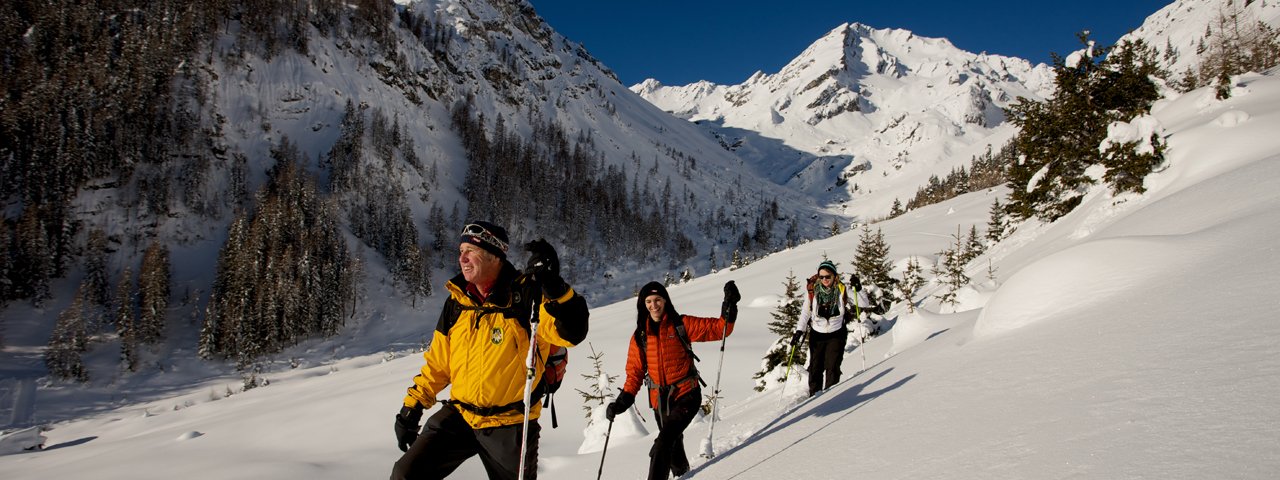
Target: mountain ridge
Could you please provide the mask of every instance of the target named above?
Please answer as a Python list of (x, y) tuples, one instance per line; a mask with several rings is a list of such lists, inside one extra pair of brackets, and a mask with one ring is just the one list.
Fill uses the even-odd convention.
[[(722, 139), (722, 144), (753, 144), (752, 137), (766, 137), (802, 153), (798, 158), (781, 158), (773, 148), (745, 149), (735, 151), (760, 172), (789, 172), (785, 178), (771, 177), (774, 181), (827, 199), (837, 210), (866, 220), (885, 215), (895, 198), (908, 198), (933, 173), (950, 170), (990, 146), (998, 149), (1008, 132), (1001, 109), (1020, 97), (1041, 99), (1053, 91), (1050, 68), (1014, 58), (961, 51), (945, 39), (919, 36), (905, 29), (879, 29), (860, 23), (844, 23), (819, 38), (775, 74), (758, 72), (741, 84), (724, 86), (706, 82), (670, 87), (649, 79), (630, 88), (665, 111), (700, 124)], [(725, 128), (752, 132), (726, 133)]]

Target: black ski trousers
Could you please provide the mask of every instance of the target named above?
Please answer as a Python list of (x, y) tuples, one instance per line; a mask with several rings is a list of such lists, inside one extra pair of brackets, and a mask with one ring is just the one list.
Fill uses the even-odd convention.
[(677, 477), (689, 471), (690, 467), (683, 443), (683, 432), (695, 417), (701, 405), (702, 396), (700, 388), (695, 388), (683, 396), (667, 403), (665, 412), (660, 409), (654, 410), (660, 431), (650, 452), (651, 461), (648, 480), (667, 480), (669, 473)]
[[(470, 457), (478, 455), (490, 479), (517, 479), (523, 428), (521, 424), (480, 429), (473, 429), (453, 406), (445, 405), (429, 418), (422, 433), (404, 455), (394, 464), (391, 480), (443, 479)], [(537, 472), (537, 456), (540, 428), (536, 419), (529, 422), (530, 430), (526, 455), (525, 478), (535, 480)]]
[(809, 343), (809, 364), (808, 368), (809, 382), (809, 395), (812, 396), (825, 388), (829, 388), (839, 382), (842, 373), (840, 368), (844, 355), (844, 348), (848, 335), (848, 328), (842, 328), (836, 332), (826, 333), (810, 332)]

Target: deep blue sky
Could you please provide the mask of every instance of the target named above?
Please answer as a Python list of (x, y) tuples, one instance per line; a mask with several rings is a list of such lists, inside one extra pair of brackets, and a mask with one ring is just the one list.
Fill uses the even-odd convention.
[(540, 16), (565, 37), (583, 44), (591, 54), (612, 68), (625, 85), (632, 85), (652, 76), (667, 85), (681, 85), (703, 80), (729, 85), (741, 83), (757, 70), (774, 73), (823, 35), (845, 22), (859, 22), (877, 28), (902, 28), (927, 37), (944, 37), (963, 50), (1021, 57), (1036, 63), (1050, 63), (1050, 51), (1065, 55), (1080, 47), (1074, 33), (1088, 29), (1099, 43), (1108, 46), (1173, 0), (998, 0), (982, 2), (923, 0), (862, 1), (812, 0), (769, 1), (741, 0), (652, 0), (645, 2), (606, 0), (529, 0)]

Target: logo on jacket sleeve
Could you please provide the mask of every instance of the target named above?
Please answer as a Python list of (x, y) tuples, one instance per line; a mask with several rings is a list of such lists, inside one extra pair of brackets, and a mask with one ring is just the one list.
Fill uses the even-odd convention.
[(496, 345), (500, 345), (502, 342), (504, 337), (503, 330), (498, 327), (494, 327), (491, 332), (491, 342)]

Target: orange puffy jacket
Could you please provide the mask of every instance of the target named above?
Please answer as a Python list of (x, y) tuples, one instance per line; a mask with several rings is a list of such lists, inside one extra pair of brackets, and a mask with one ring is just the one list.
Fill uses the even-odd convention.
[[(646, 321), (646, 342), (647, 373), (642, 365), (639, 348), (633, 334), (629, 347), (623, 391), (636, 396), (647, 374), (655, 386), (649, 390), (651, 408), (658, 408), (659, 387), (674, 385), (677, 390), (671, 399), (680, 398), (699, 386), (694, 367), (694, 360), (677, 335), (673, 322), (665, 315), (655, 331), (653, 322)], [(691, 343), (720, 340), (732, 333), (735, 324), (720, 318), (699, 317), (680, 315)]]

